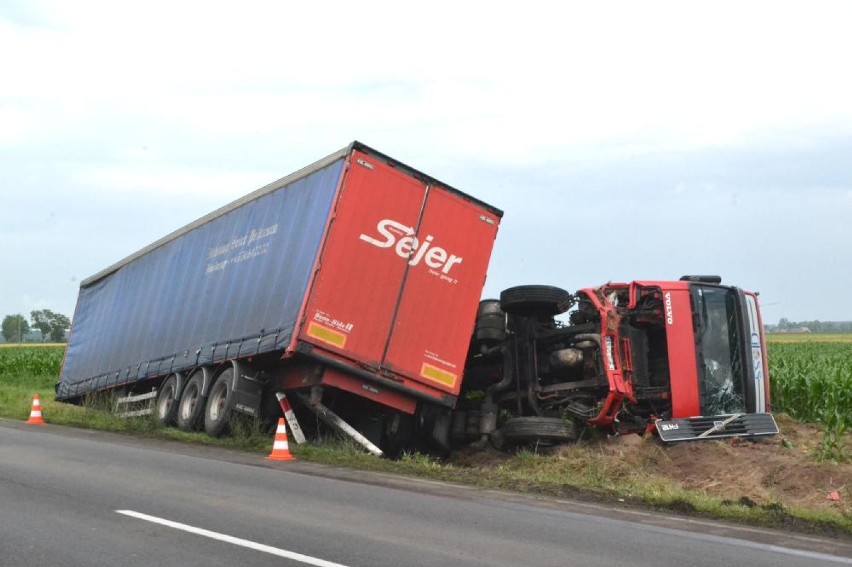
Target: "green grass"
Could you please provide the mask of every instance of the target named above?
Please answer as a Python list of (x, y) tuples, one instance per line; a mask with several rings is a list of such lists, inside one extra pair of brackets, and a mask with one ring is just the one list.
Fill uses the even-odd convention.
[(0, 416), (18, 419), (27, 419), (31, 410), (33, 395), (39, 393), (43, 403), (51, 403), (53, 396), (53, 385), (58, 375), (65, 347), (8, 346), (0, 350)]
[(13, 345), (0, 348), (0, 417), (23, 420), (29, 418), (34, 394), (39, 393), (41, 410), (45, 420), (52, 424), (126, 433), (171, 440), (219, 446), (251, 451), (269, 450), (269, 435), (255, 427), (238, 424), (234, 435), (223, 439), (213, 439), (202, 433), (181, 431), (175, 428), (161, 428), (153, 417), (136, 419), (121, 419), (110, 413), (113, 399), (109, 396), (91, 397), (86, 404), (80, 406), (57, 402), (54, 398), (54, 390), (64, 354), (64, 345), (21, 346)]

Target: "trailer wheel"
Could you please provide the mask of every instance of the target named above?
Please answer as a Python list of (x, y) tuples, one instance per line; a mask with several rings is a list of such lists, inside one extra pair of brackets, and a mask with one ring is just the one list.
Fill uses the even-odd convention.
[(227, 433), (232, 412), (233, 399), (232, 392), (232, 384), (234, 373), (234, 367), (230, 367), (220, 373), (210, 390), (204, 415), (204, 430), (210, 437), (220, 437)]
[(198, 429), (204, 412), (205, 405), (205, 401), (202, 395), (203, 385), (203, 373), (199, 368), (190, 378), (181, 395), (176, 418), (178, 428), (185, 431), (194, 431)]
[(499, 429), (495, 438), (496, 444), (502, 448), (533, 443), (542, 443), (551, 444), (575, 442), (578, 438), (575, 422), (557, 418), (535, 417), (519, 417), (507, 421), (503, 427)]
[(566, 290), (552, 286), (538, 285), (526, 285), (509, 288), (501, 292), (500, 299), (500, 305), (502, 310), (510, 315), (527, 316), (541, 315), (546, 316), (553, 316), (567, 311), (574, 304), (574, 296)]
[(167, 427), (175, 424), (179, 403), (179, 397), (177, 376), (171, 374), (162, 385), (158, 393), (156, 401), (156, 419), (160, 426)]

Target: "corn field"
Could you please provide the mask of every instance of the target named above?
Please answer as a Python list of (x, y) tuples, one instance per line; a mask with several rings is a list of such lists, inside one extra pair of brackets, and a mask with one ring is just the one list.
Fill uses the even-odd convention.
[(768, 345), (771, 385), (771, 399), (773, 410), (785, 412), (799, 421), (823, 424), (825, 428), (820, 458), (842, 461), (852, 459), (852, 453), (843, 444), (843, 437), (852, 425), (852, 342), (818, 342), (805, 339), (800, 342), (772, 342)]
[(59, 373), (64, 353), (64, 346), (9, 346), (0, 348), (0, 379), (19, 379), (23, 377), (50, 376), (58, 378)]

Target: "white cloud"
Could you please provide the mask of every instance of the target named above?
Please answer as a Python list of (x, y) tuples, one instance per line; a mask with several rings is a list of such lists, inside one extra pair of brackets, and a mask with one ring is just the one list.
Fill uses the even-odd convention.
[(224, 204), (265, 185), (281, 176), (269, 173), (244, 173), (212, 170), (201, 172), (194, 168), (183, 168), (158, 166), (154, 168), (142, 164), (138, 165), (107, 166), (81, 169), (76, 182), (92, 188), (92, 197), (101, 198), (119, 194), (126, 198), (153, 201), (168, 199), (177, 204), (202, 199), (213, 206), (217, 203)]
[[(11, 197), (24, 190), (40, 197), (64, 219), (68, 246), (94, 251), (84, 259), (92, 270), (194, 218), (358, 139), (507, 209), (494, 268), (519, 262), (531, 273), (549, 270), (564, 244), (551, 236), (582, 226), (584, 237), (598, 226), (582, 224), (604, 209), (613, 217), (636, 211), (652, 220), (668, 199), (672, 214), (691, 215), (711, 198), (720, 213), (735, 199), (739, 208), (760, 206), (747, 195), (756, 187), (850, 186), (847, 172), (838, 162), (797, 160), (792, 182), (781, 182), (789, 164), (772, 156), (826, 154), (827, 141), (852, 138), (852, 76), (845, 72), (852, 41), (846, 29), (852, 10), (847, 2), (717, 2), (705, 5), (679, 2), (452, 2), (444, 0), (415, 4), (386, 1), (301, 3), (251, 2), (236, 4), (155, 1), (137, 4), (100, 1), (60, 2), (53, 0), (0, 7), (0, 51), (9, 55), (0, 60), (0, 187), (4, 218), (31, 218), (32, 201)], [(833, 193), (834, 207), (819, 211), (848, 219), (851, 196)], [(103, 237), (84, 228), (99, 225), (109, 213), (114, 242), (90, 245)], [(705, 159), (690, 172), (669, 173), (670, 164), (694, 155)], [(133, 206), (150, 217), (123, 229), (119, 220)], [(613, 226), (637, 231), (645, 225), (630, 216)], [(535, 250), (544, 230), (548, 257)], [(779, 221), (795, 213), (793, 209), (774, 209)], [(806, 241), (825, 246), (818, 234)], [(522, 216), (547, 220), (528, 224)], [(27, 258), (47, 253), (32, 248)], [(767, 163), (750, 163), (758, 153)], [(607, 242), (613, 255), (620, 243)], [(589, 272), (612, 268), (588, 266)]]
[[(5, 95), (64, 101), (60, 112), (73, 124), (77, 115), (96, 115), (103, 104), (130, 114), (159, 115), (203, 134), (264, 134), (317, 122), (361, 129), (414, 123), (427, 136), (426, 124), (447, 123), (449, 130), (443, 137), (461, 151), (487, 157), (502, 150), (503, 157), (534, 162), (541, 153), (596, 141), (637, 139), (651, 133), (665, 146), (696, 147), (733, 144), (780, 120), (811, 122), (828, 116), (852, 118), (848, 103), (851, 77), (843, 72), (848, 44), (839, 12), (850, 13), (844, 4), (828, 3), (805, 7), (787, 3), (717, 4), (705, 9), (673, 2), (650, 7), (625, 3), (603, 6), (574, 3), (489, 4), (436, 2), (415, 9), (388, 2), (309, 4), (248, 3), (237, 9), (192, 3), (131, 5), (44, 3), (53, 25), (43, 28), (2, 27), (0, 50), (27, 55), (5, 60), (3, 73), (14, 79), (4, 87)], [(353, 97), (351, 90), (372, 83), (416, 85), (407, 92), (373, 92)], [(495, 141), (509, 138), (516, 147), (512, 153)], [(38, 104), (30, 116), (38, 124)]]

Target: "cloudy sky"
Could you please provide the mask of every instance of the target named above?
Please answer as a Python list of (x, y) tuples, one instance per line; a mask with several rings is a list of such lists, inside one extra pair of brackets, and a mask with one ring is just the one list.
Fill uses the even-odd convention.
[(719, 273), (728, 283), (760, 291), (766, 320), (852, 320), (852, 295), (843, 291), (852, 279), (852, 38), (852, 4), (845, 2), (443, 2), (122, 2), (4, 0), (0, 2), (0, 299), (0, 316), (46, 308), (72, 315), (80, 281), (164, 235), (245, 194), (341, 148), (356, 139), (505, 210), (484, 294), (492, 297), (508, 286), (539, 282), (574, 289), (613, 280), (674, 279), (685, 273)]

